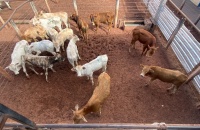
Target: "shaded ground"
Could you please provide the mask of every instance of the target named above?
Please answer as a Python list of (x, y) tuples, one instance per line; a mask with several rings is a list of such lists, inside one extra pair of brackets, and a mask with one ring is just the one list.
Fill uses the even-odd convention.
[[(128, 53), (129, 44), (131, 40), (131, 28), (124, 31), (117, 29), (112, 29), (108, 36), (105, 31), (104, 24), (96, 35), (90, 28), (89, 33), (89, 45), (81, 41), (77, 43), (79, 53), (82, 59), (78, 64), (83, 64), (93, 59), (102, 54), (107, 54), (109, 59), (107, 71), (111, 78), (111, 93), (109, 97), (103, 105), (101, 118), (94, 114), (90, 114), (85, 117), (89, 123), (145, 123), (162, 122), (176, 124), (199, 124), (200, 120), (200, 112), (196, 109), (195, 104), (194, 95), (189, 91), (191, 88), (188, 84), (179, 89), (175, 95), (171, 96), (167, 94), (166, 89), (172, 85), (159, 81), (155, 81), (148, 87), (144, 87), (145, 83), (150, 79), (140, 77), (141, 69), (139, 64), (156, 65), (167, 68), (180, 70), (184, 72), (177, 59), (171, 49), (166, 51), (163, 46), (167, 43), (157, 29), (154, 34), (157, 39), (159, 48), (153, 57), (148, 57), (140, 56), (142, 49), (141, 44), (137, 43), (136, 48), (132, 53)], [(8, 82), (1, 86), (0, 102), (18, 112), (37, 123), (72, 123), (72, 110), (78, 103), (80, 107), (87, 103), (94, 89), (90, 81), (86, 81), (86, 77), (78, 78), (75, 73), (71, 71), (71, 66), (66, 59), (64, 62), (56, 64), (53, 68), (58, 72), (54, 73), (49, 70), (49, 79), (50, 83), (46, 83), (44, 75), (38, 76), (28, 70), (30, 77), (29, 81), (21, 70), (19, 75), (14, 77), (14, 81)], [(7, 43), (7, 52), (11, 53), (15, 42), (18, 42), (15, 37), (11, 43)], [(10, 60), (10, 55), (6, 55), (1, 61), (8, 61), (4, 64), (9, 64)], [(96, 84), (98, 76), (101, 72), (99, 71), (94, 73), (94, 80)], [(79, 34), (75, 24), (71, 22), (75, 34)], [(1, 41), (1, 50), (3, 50), (5, 43)], [(10, 32), (4, 32), (2, 35), (8, 36)], [(42, 72), (44, 71), (38, 67), (38, 71)], [(65, 51), (62, 55), (66, 57)]]

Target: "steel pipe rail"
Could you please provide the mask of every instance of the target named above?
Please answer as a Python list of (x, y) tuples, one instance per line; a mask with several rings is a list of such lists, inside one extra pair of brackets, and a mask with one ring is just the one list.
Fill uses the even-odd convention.
[(32, 1), (34, 0), (28, 0), (26, 1), (17, 7), (13, 12), (5, 23), (6, 24), (4, 24), (0, 27), (0, 31), (7, 25), (12, 18), (16, 11), (26, 4), (27, 3)]
[[(200, 125), (198, 124), (168, 124), (162, 123), (144, 124), (133, 124), (123, 123), (115, 124), (109, 123), (111, 124), (36, 124), (37, 128), (89, 128), (100, 128), (98, 129), (105, 128), (109, 128), (131, 129), (189, 129), (187, 130), (195, 129), (199, 129), (200, 127)], [(5, 127), (23, 127), (25, 126), (21, 124), (7, 123), (6, 122)]]

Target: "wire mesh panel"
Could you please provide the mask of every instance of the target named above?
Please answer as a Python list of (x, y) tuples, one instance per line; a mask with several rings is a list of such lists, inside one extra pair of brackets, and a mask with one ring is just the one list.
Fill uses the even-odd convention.
[[(185, 25), (184, 24), (181, 28), (173, 41), (171, 46), (177, 57), (182, 64), (188, 74), (200, 61), (200, 57), (199, 55), (200, 49), (200, 45), (199, 43), (194, 37), (191, 33), (190, 30), (187, 29)], [(178, 24), (179, 20), (179, 18), (175, 16), (175, 15), (165, 4), (163, 8), (162, 8), (160, 16), (158, 20), (158, 25), (160, 29), (164, 35), (167, 40), (169, 39), (172, 33)], [(159, 0), (150, 0), (152, 1), (148, 3), (147, 0), (144, 0), (144, 1), (148, 7), (149, 10), (152, 15), (155, 16), (156, 12), (161, 1)], [(200, 76), (196, 76), (193, 81), (194, 84), (198, 91), (200, 92)]]

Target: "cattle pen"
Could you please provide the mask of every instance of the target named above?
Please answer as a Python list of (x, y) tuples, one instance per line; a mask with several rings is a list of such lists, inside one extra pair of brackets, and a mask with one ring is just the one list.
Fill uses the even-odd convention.
[[(26, 127), (55, 129), (60, 128), (71, 128), (80, 129), (84, 128), (91, 129), (95, 128), (98, 129), (200, 129), (200, 113), (199, 108), (200, 100), (199, 96), (200, 90), (200, 81), (199, 70), (200, 58), (199, 29), (197, 26), (199, 23), (199, 16), (195, 21), (191, 21), (181, 10), (185, 4), (183, 0), (182, 5), (178, 8), (173, 2), (173, 0), (76, 0), (18, 0), (14, 1), (10, 0), (11, 10), (7, 8), (0, 10), (0, 46), (0, 67), (5, 68), (12, 62), (11, 55), (16, 43), (21, 40), (21, 36), (26, 30), (32, 26), (30, 20), (41, 11), (46, 12), (57, 12), (62, 11), (67, 12), (69, 16), (76, 13), (88, 23), (89, 27), (89, 39), (87, 44), (81, 39), (77, 44), (81, 60), (77, 62), (82, 65), (89, 62), (98, 56), (104, 54), (108, 55), (107, 73), (111, 76), (111, 88), (109, 97), (104, 103), (102, 107), (102, 113), (100, 117), (94, 113), (86, 115), (88, 122), (84, 124), (73, 124), (72, 116), (75, 105), (84, 106), (90, 98), (93, 92), (94, 88), (86, 77), (77, 77), (76, 73), (71, 70), (71, 66), (67, 60), (66, 52), (61, 53), (66, 60), (63, 62), (55, 64), (54, 69), (57, 71), (54, 73), (49, 71), (49, 83), (45, 82), (44, 75), (37, 75), (27, 69), (31, 79), (27, 79), (22, 69), (18, 75), (14, 75), (13, 71), (5, 70), (13, 79), (8, 81), (0, 72), (0, 110), (1, 116), (0, 129), (22, 128)], [(169, 95), (166, 90), (172, 85), (157, 80), (148, 87), (144, 87), (150, 78), (140, 76), (142, 69), (141, 64), (162, 66), (162, 67), (181, 71), (189, 76), (188, 83), (181, 86), (174, 95)], [(151, 23), (148, 27), (157, 40), (156, 46), (159, 47), (152, 57), (141, 56), (142, 46), (139, 42), (136, 42), (136, 49), (130, 53), (129, 49), (132, 37), (132, 30), (137, 26), (144, 27), (147, 21)], [(100, 29), (96, 33), (90, 21), (90, 15), (98, 12), (112, 12), (116, 15), (110, 33), (107, 33), (107, 24), (100, 24)], [(80, 36), (76, 23), (69, 19), (70, 26), (76, 35)], [(93, 74), (95, 86), (97, 84), (97, 79), (102, 71), (98, 71)], [(36, 71), (43, 72), (43, 70), (36, 67)], [(65, 48), (69, 42), (65, 41)], [(123, 23), (124, 30), (120, 27)]]

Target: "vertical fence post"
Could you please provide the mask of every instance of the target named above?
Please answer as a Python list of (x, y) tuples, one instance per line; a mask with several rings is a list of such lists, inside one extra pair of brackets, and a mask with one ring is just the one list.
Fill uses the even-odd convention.
[(196, 25), (200, 20), (200, 13), (199, 15), (194, 23)]
[(76, 0), (73, 0), (74, 9), (76, 13), (77, 16), (78, 14), (78, 12)]
[(154, 24), (156, 24), (157, 26), (158, 19), (163, 8), (167, 1), (168, 0), (161, 0), (160, 4), (156, 12), (154, 19)]
[(9, 21), (11, 25), (14, 29), (16, 32), (19, 39), (21, 39), (22, 33), (21, 32), (15, 23), (11, 18), (10, 21)]
[(39, 14), (38, 13), (38, 12), (33, 1), (31, 1), (30, 4), (35, 15)]
[(187, 18), (184, 18), (180, 19), (178, 24), (172, 34), (168, 40), (168, 42), (166, 48), (167, 50), (168, 48), (174, 39), (175, 36), (178, 32), (184, 23), (186, 19)]
[(50, 8), (47, 0), (45, 0), (46, 5), (48, 9), (48, 12), (51, 13), (51, 9)]
[(114, 28), (118, 27), (117, 26), (118, 15), (119, 7), (119, 0), (116, 0), (116, 4), (115, 13), (115, 19)]
[(181, 11), (186, 2), (186, 0), (184, 0), (181, 4), (180, 9)]

